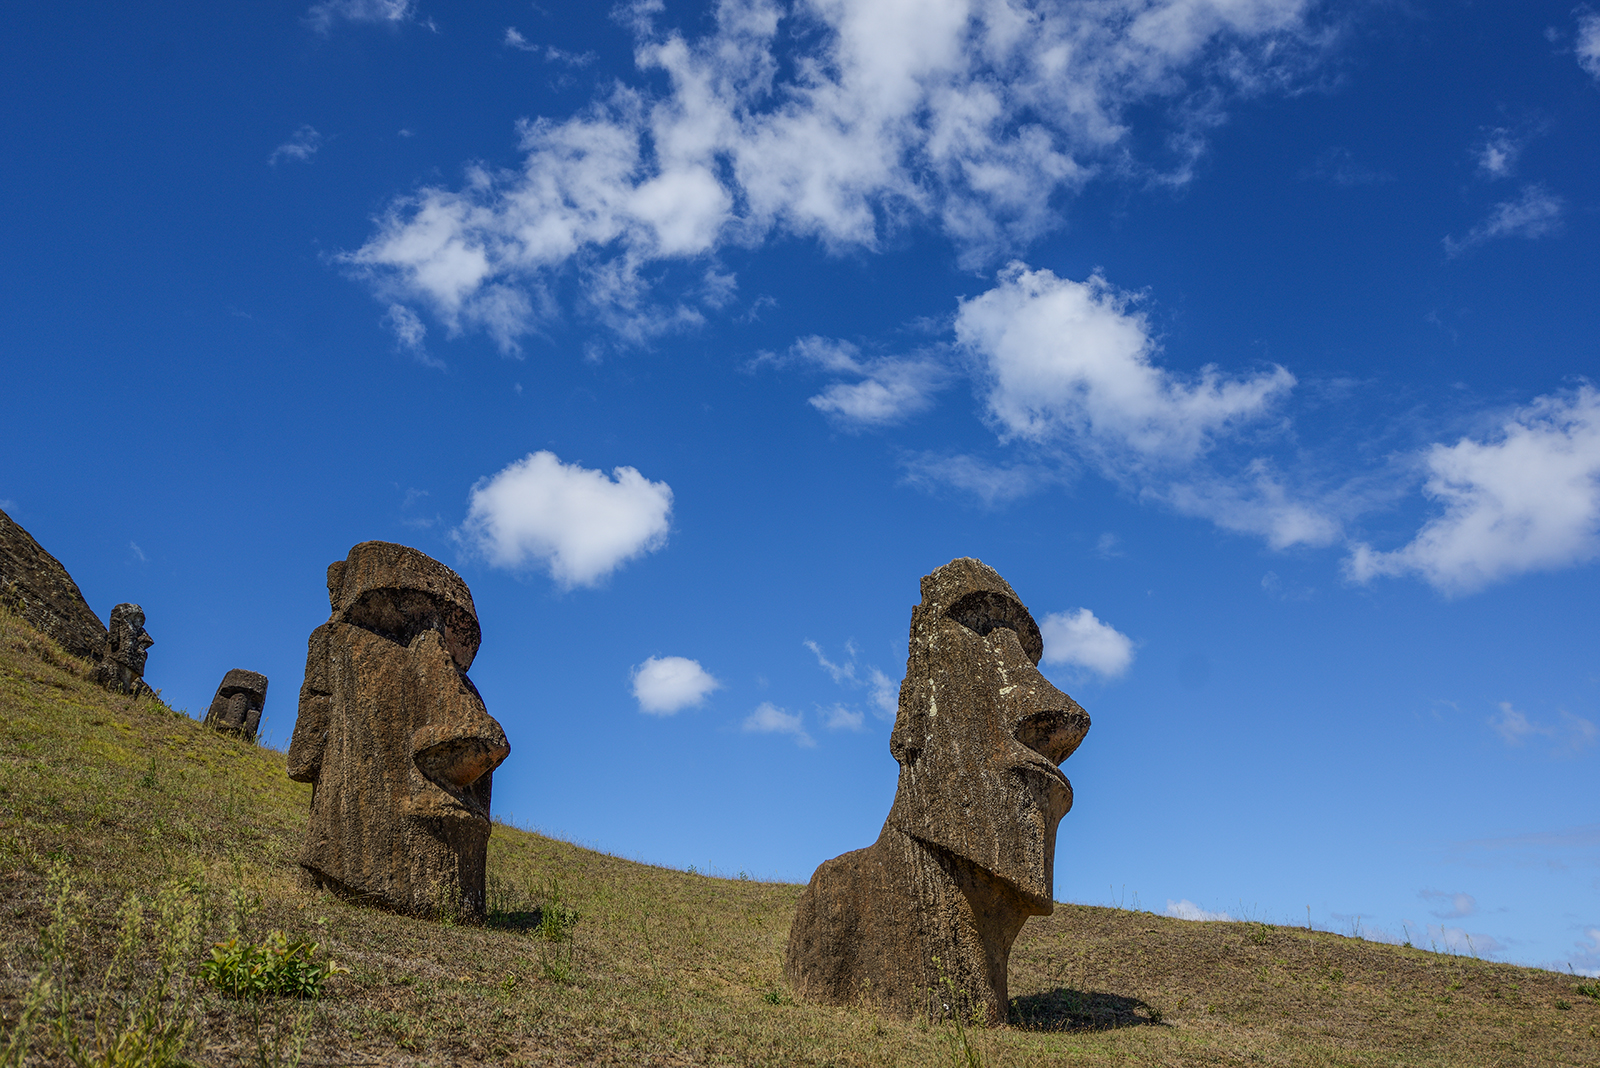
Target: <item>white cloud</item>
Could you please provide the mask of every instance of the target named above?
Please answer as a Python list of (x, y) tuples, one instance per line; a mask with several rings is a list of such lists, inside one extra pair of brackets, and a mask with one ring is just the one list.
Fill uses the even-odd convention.
[(562, 587), (594, 586), (623, 563), (664, 545), (669, 529), (673, 495), (666, 482), (651, 482), (632, 467), (616, 467), (609, 478), (604, 472), (562, 463), (552, 452), (539, 451), (513, 463), (495, 475), (479, 481), (470, 493), (468, 516), (456, 536), (496, 566), (515, 569), (537, 561)]
[(1427, 924), (1425, 930), (1431, 947), (1434, 951), (1477, 957), (1497, 956), (1504, 951), (1504, 946), (1492, 936), (1485, 933), (1470, 933), (1458, 926)]
[(1600, 737), (1600, 727), (1591, 721), (1564, 710), (1559, 711), (1561, 721), (1558, 726), (1532, 720), (1509, 702), (1500, 702), (1498, 713), (1490, 717), (1489, 724), (1508, 745), (1519, 746), (1531, 738), (1541, 737), (1553, 740), (1563, 749), (1580, 750), (1595, 743)]
[(701, 704), (708, 695), (721, 687), (722, 683), (709, 673), (695, 660), (677, 656), (656, 657), (652, 656), (634, 668), (631, 675), (633, 696), (638, 700), (641, 712), (659, 715), (671, 715), (685, 708)]
[(1477, 148), (1474, 153), (1480, 170), (1489, 177), (1495, 179), (1507, 177), (1513, 173), (1524, 143), (1506, 128), (1495, 128), (1489, 132), (1484, 143)]
[(328, 33), (336, 22), (341, 22), (396, 25), (416, 20), (416, 7), (413, 0), (323, 0), (308, 9), (305, 21), (320, 33)]
[(1515, 413), (1485, 442), (1463, 438), (1453, 445), (1434, 444), (1421, 459), (1428, 476), (1422, 492), (1444, 506), (1405, 547), (1385, 553), (1357, 543), (1346, 563), (1346, 575), (1363, 584), (1378, 576), (1415, 573), (1446, 594), (1466, 593), (1525, 572), (1556, 569), (1586, 562), (1600, 555), (1600, 393), (1586, 383), (1572, 394), (1541, 397)]
[(141, 563), (147, 563), (147, 557), (141, 547), (134, 542), (130, 541), (130, 550)]
[(1107, 677), (1118, 677), (1126, 672), (1134, 659), (1134, 644), (1131, 639), (1097, 617), (1087, 608), (1051, 614), (1039, 622), (1044, 644), (1043, 662), (1047, 664), (1082, 667)]
[(1564, 201), (1537, 183), (1525, 185), (1517, 198), (1497, 204), (1486, 219), (1474, 227), (1464, 238), (1444, 237), (1443, 242), (1447, 254), (1453, 257), (1471, 248), (1497, 238), (1516, 237), (1531, 239), (1552, 235), (1560, 230)]
[(747, 732), (786, 734), (794, 736), (796, 743), (803, 747), (811, 747), (815, 745), (814, 741), (803, 727), (803, 718), (801, 713), (790, 713), (773, 705), (769, 702), (763, 702), (743, 721), (743, 730)]
[(1590, 11), (1582, 11), (1578, 16), (1575, 50), (1576, 57), (1581, 68), (1596, 79), (1600, 79), (1600, 14)]
[(870, 668), (868, 682), (871, 703), (880, 719), (893, 720), (898, 712), (900, 683), (885, 674), (876, 668)]
[(934, 394), (950, 380), (950, 371), (935, 359), (923, 357), (862, 358), (856, 345), (844, 341), (813, 336), (799, 339), (791, 346), (787, 359), (778, 362), (802, 362), (832, 373), (854, 375), (859, 381), (834, 383), (808, 401), (812, 406), (848, 428), (857, 429), (897, 423), (932, 406)]
[(1261, 536), (1272, 549), (1280, 550), (1301, 544), (1320, 547), (1331, 544), (1342, 535), (1342, 526), (1329, 510), (1331, 502), (1302, 495), (1284, 484), (1263, 459), (1252, 460), (1241, 474), (1231, 480), (1199, 473), (1191, 480), (1145, 488), (1145, 495), (1164, 501), (1180, 513), (1209, 520), (1225, 530)]
[(1131, 310), (1136, 298), (1115, 289), (1098, 274), (1081, 283), (1015, 262), (1001, 272), (996, 288), (961, 303), (955, 326), (958, 341), (976, 358), (985, 386), (987, 409), (1002, 437), (1037, 442), (1065, 440), (1114, 469), (1193, 461), (1208, 449), (1213, 440), (1242, 423), (1260, 417), (1295, 384), (1295, 378), (1281, 367), (1243, 377), (1224, 377), (1214, 365), (1202, 368), (1198, 375), (1184, 378), (1154, 364), (1158, 346), (1143, 315)]
[[(1588, 941), (1581, 941), (1576, 944), (1570, 961), (1565, 963), (1574, 966), (1575, 973), (1591, 977), (1600, 977), (1600, 928), (1588, 928), (1583, 931), (1583, 936)], [(1551, 970), (1559, 970), (1558, 967)]]
[(1027, 465), (999, 466), (965, 454), (947, 455), (925, 452), (906, 456), (901, 462), (907, 483), (931, 490), (945, 485), (977, 498), (986, 507), (997, 507), (1027, 495), (1044, 483), (1055, 480), (1054, 476), (1044, 470)]
[(843, 729), (858, 731), (862, 729), (865, 718), (861, 712), (836, 703), (828, 709), (822, 710), (824, 726), (831, 730)]
[(829, 674), (835, 683), (840, 684), (848, 683), (853, 684), (857, 681), (855, 660), (857, 652), (853, 642), (847, 642), (845, 648), (848, 657), (843, 664), (830, 661), (817, 643), (807, 638), (802, 644), (814, 654), (820, 667)]
[(319, 149), (323, 140), (322, 135), (310, 125), (301, 125), (288, 140), (275, 148), (268, 158), (269, 165), (276, 165), (281, 158), (299, 162), (309, 162)]
[[(395, 298), (423, 302), (449, 324), (485, 328), (505, 346), (531, 328), (554, 272), (573, 266), (596, 313), (618, 300), (650, 310), (642, 268), (652, 263), (714, 256), (724, 246), (755, 246), (778, 234), (814, 239), (827, 248), (876, 250), (894, 228), (927, 224), (945, 233), (969, 267), (1025, 245), (1061, 223), (1057, 202), (1104, 168), (1151, 173), (1131, 152), (1133, 109), (1151, 123), (1145, 143), (1168, 145), (1172, 159), (1164, 180), (1185, 182), (1226, 99), (1280, 87), (1315, 54), (1320, 37), (1308, 24), (1315, 0), (1099, 0), (1095, 3), (845, 0), (782, 5), (772, 0), (723, 0), (711, 33), (692, 38), (653, 25), (660, 4), (632, 8), (640, 80), (664, 80), (662, 93), (616, 83), (577, 115), (523, 124), (521, 169), (495, 172), (473, 167), (461, 189), (433, 187), (390, 206), (372, 239), (347, 258)], [(412, 18), (411, 5), (395, 0), (329, 0), (313, 9), (315, 20)], [(647, 316), (651, 326), (692, 318), (695, 308), (670, 301)], [(875, 410), (864, 397), (854, 410)]]
[(1461, 892), (1444, 892), (1432, 890), (1423, 890), (1418, 893), (1421, 898), (1438, 905), (1432, 914), (1440, 919), (1451, 919), (1467, 917), (1476, 913), (1477, 909), (1476, 899), (1473, 895)]
[(1225, 911), (1213, 912), (1205, 910), (1187, 899), (1174, 902), (1169, 898), (1165, 910), (1167, 915), (1184, 920), (1199, 921), (1232, 921), (1233, 917)]
[(503, 44), (508, 47), (530, 52), (539, 52), (538, 46), (531, 43), (514, 27), (507, 27), (503, 39)]
[[(845, 643), (846, 656), (842, 663), (831, 661), (817, 642), (807, 639), (802, 644), (812, 652), (821, 667), (836, 684), (850, 688), (865, 687), (868, 691), (868, 699), (878, 718), (892, 721), (897, 713), (899, 683), (874, 666), (868, 666), (863, 674), (858, 666), (859, 651), (852, 640)], [(836, 704), (830, 714), (841, 717), (838, 725), (830, 720), (827, 726), (848, 725), (854, 730), (860, 726), (861, 714)]]

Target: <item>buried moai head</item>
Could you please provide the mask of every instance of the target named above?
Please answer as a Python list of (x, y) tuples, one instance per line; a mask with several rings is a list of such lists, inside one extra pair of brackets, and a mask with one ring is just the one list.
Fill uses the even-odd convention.
[(1056, 829), (1073, 802), (1071, 785), (1058, 767), (1078, 746), (1091, 726), (1089, 716), (1073, 699), (1045, 679), (1036, 666), (1044, 651), (1039, 628), (1012, 588), (993, 569), (974, 559), (961, 557), (922, 579), (922, 602), (913, 609), (907, 670), (889, 749), (901, 766), (899, 785), (887, 825), (965, 859), (1014, 887), (1030, 905), (1046, 913), (1051, 910)]
[(107, 688), (120, 693), (133, 694), (147, 692), (149, 688), (143, 681), (148, 652), (154, 642), (144, 628), (145, 614), (138, 604), (122, 603), (112, 609), (107, 638), (98, 671), (99, 682)]
[(1056, 826), (1072, 804), (1072, 788), (1057, 766), (1077, 747), (1089, 729), (1089, 717), (1079, 705), (1042, 676), (1036, 666), (1043, 652), (1040, 630), (1011, 587), (990, 567), (962, 557), (922, 579), (922, 602), (913, 608), (908, 661), (889, 749), (901, 766), (897, 795), (875, 844), (830, 860), (818, 868), (798, 903), (785, 955), (785, 971), (799, 997), (835, 1004), (871, 1003), (901, 1016), (958, 1014), (1000, 1023), (1007, 1018), (1009, 949), (1029, 916), (1051, 913)]
[(340, 893), (402, 911), (421, 914), (483, 914), (491, 773), (510, 752), (503, 730), (489, 714), (466, 673), (480, 644), (480, 632), (469, 589), (456, 573), (413, 548), (382, 542), (365, 542), (327, 569), (332, 618), (311, 634), (305, 680), (288, 761), (290, 778), (315, 783), (307, 842), (299, 860), (317, 882)]
[(250, 742), (256, 740), (267, 691), (268, 681), (266, 675), (241, 669), (232, 669), (226, 673), (211, 703), (205, 721), (206, 725), (222, 732), (235, 734)]

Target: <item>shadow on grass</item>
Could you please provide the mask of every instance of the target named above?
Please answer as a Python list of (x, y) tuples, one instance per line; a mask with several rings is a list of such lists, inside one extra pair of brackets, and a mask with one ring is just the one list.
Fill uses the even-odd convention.
[(537, 908), (529, 911), (503, 911), (497, 910), (489, 912), (485, 920), (485, 926), (491, 929), (507, 930), (527, 933), (539, 930), (543, 923), (543, 910)]
[(1011, 1026), (1026, 1031), (1061, 1032), (1103, 1031), (1132, 1026), (1160, 1025), (1161, 1012), (1140, 999), (1099, 992), (1087, 992), (1061, 987), (1053, 990), (1010, 999)]

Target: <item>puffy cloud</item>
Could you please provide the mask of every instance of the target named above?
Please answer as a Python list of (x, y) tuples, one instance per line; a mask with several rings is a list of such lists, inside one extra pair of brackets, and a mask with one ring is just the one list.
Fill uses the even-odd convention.
[(961, 303), (954, 326), (958, 340), (976, 359), (986, 386), (988, 412), (1003, 436), (1037, 442), (1062, 439), (1116, 467), (1189, 462), (1200, 456), (1217, 436), (1261, 415), (1295, 384), (1294, 377), (1281, 367), (1242, 377), (1224, 377), (1214, 365), (1187, 379), (1154, 364), (1158, 347), (1143, 316), (1131, 308), (1135, 300), (1096, 275), (1080, 283), (1014, 262), (1001, 273), (996, 288)]
[(1434, 903), (1438, 906), (1431, 914), (1442, 919), (1463, 918), (1474, 914), (1477, 910), (1476, 900), (1473, 895), (1461, 892), (1444, 892), (1432, 890), (1421, 890), (1418, 895), (1424, 900)]
[(1443, 243), (1447, 254), (1453, 257), (1471, 248), (1497, 238), (1518, 237), (1531, 239), (1552, 235), (1560, 230), (1564, 201), (1537, 183), (1524, 186), (1518, 198), (1495, 205), (1487, 218), (1476, 226), (1463, 238), (1445, 237)]
[(416, 20), (415, 0), (323, 0), (309, 8), (305, 21), (320, 33), (328, 33), (337, 22), (397, 25)]
[(1523, 147), (1522, 140), (1514, 136), (1511, 130), (1504, 128), (1495, 128), (1489, 132), (1484, 143), (1477, 148), (1474, 153), (1480, 170), (1490, 178), (1501, 178), (1510, 176), (1513, 172)]
[(863, 358), (855, 345), (844, 341), (813, 336), (796, 340), (785, 357), (763, 357), (761, 362), (805, 364), (833, 374), (854, 376), (859, 381), (834, 383), (808, 401), (811, 405), (847, 428), (858, 429), (897, 423), (932, 406), (934, 394), (950, 381), (951, 373), (940, 361), (926, 357), (895, 357)]
[(282, 159), (300, 162), (309, 162), (319, 149), (323, 140), (322, 135), (310, 125), (302, 125), (287, 141), (277, 146), (268, 158), (269, 165), (275, 165)]
[(743, 721), (743, 730), (752, 733), (764, 733), (787, 734), (794, 737), (797, 745), (804, 747), (813, 747), (815, 743), (803, 726), (803, 718), (801, 713), (790, 713), (767, 702), (763, 702)]
[(1415, 573), (1446, 594), (1466, 593), (1525, 572), (1558, 568), (1593, 560), (1600, 552), (1600, 392), (1586, 384), (1572, 394), (1541, 397), (1516, 413), (1485, 441), (1463, 438), (1453, 445), (1434, 444), (1421, 459), (1428, 476), (1422, 492), (1444, 506), (1442, 513), (1430, 519), (1408, 545), (1386, 553), (1358, 543), (1346, 563), (1346, 575), (1363, 584), (1378, 576)]
[(1184, 920), (1199, 921), (1232, 921), (1233, 917), (1225, 911), (1214, 912), (1205, 910), (1187, 899), (1174, 902), (1169, 898), (1165, 910), (1167, 915)]
[[(482, 327), (507, 346), (532, 326), (554, 272), (574, 265), (597, 313), (616, 303), (647, 306), (642, 268), (651, 263), (712, 256), (725, 245), (754, 246), (777, 234), (813, 238), (829, 249), (874, 249), (896, 225), (933, 225), (950, 238), (969, 266), (1026, 244), (1061, 223), (1054, 200), (1081, 187), (1100, 167), (1128, 167), (1132, 109), (1141, 106), (1177, 156), (1167, 180), (1184, 182), (1224, 99), (1280, 85), (1315, 52), (1318, 35), (1308, 27), (1313, 0), (1099, 0), (1095, 3), (845, 0), (780, 5), (772, 0), (722, 0), (712, 32), (695, 39), (653, 26), (659, 4), (633, 7), (640, 75), (667, 83), (659, 94), (617, 83), (577, 115), (522, 125), (523, 166), (513, 171), (470, 170), (462, 188), (431, 187), (393, 204), (368, 242), (347, 257), (395, 298), (423, 302), (450, 325)], [(322, 18), (410, 18), (409, 1), (328, 0), (312, 10)], [(690, 321), (696, 308), (669, 304), (646, 315), (649, 325)], [(872, 413), (881, 399), (836, 397), (840, 410)], [(618, 328), (637, 324), (625, 314), (611, 319)]]
[(1097, 617), (1087, 607), (1075, 610), (1047, 615), (1039, 624), (1044, 643), (1043, 662), (1047, 664), (1082, 667), (1108, 677), (1118, 677), (1126, 672), (1134, 659), (1134, 644), (1131, 639)]
[(495, 475), (479, 481), (470, 493), (468, 516), (456, 536), (496, 566), (515, 569), (537, 562), (563, 587), (594, 586), (623, 563), (664, 545), (669, 529), (673, 495), (667, 483), (649, 481), (632, 467), (616, 467), (609, 477), (603, 472), (563, 463), (551, 452), (541, 450), (513, 463)]
[(632, 691), (642, 712), (658, 715), (672, 715), (685, 708), (701, 704), (708, 695), (721, 687), (722, 683), (709, 673), (695, 660), (677, 656), (656, 657), (651, 656), (632, 670)]
[(1575, 53), (1580, 67), (1596, 79), (1600, 79), (1600, 14), (1586, 10), (1579, 13), (1575, 46)]

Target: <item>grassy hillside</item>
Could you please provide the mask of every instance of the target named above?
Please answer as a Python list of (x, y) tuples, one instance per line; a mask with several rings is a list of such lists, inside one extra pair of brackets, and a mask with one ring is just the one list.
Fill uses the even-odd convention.
[[(981, 1032), (793, 1003), (781, 975), (781, 955), (799, 886), (716, 878), (634, 863), (501, 825), (490, 844), (490, 925), (453, 927), (359, 908), (301, 887), (292, 859), (304, 826), (309, 789), (284, 777), (284, 755), (216, 735), (157, 701), (110, 696), (85, 682), (86, 668), (10, 614), (0, 617), (0, 1063), (60, 1063), (337, 1064), (964, 1065), (1597, 1065), (1600, 1061), (1600, 991), (1574, 977), (1283, 927), (1235, 923), (1193, 923), (1137, 912), (1070, 905), (1028, 923), (1012, 955), (1013, 1026)], [(315, 960), (341, 964), (319, 999), (236, 1000), (198, 981), (196, 968), (217, 941), (259, 942), (275, 931), (319, 945)]]

